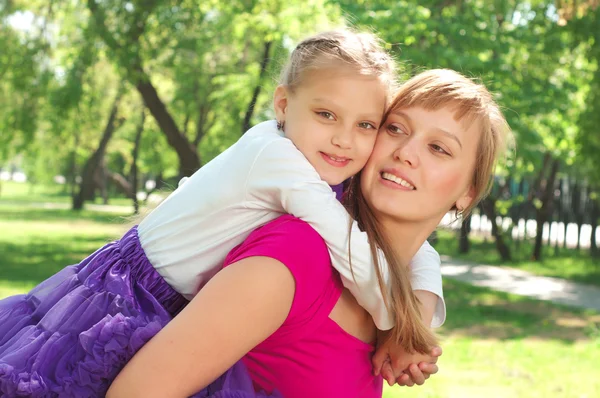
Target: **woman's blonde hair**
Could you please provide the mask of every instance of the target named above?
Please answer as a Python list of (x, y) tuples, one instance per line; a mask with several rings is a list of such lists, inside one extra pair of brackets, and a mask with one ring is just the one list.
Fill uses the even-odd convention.
[[(434, 111), (448, 106), (454, 110), (456, 119), (468, 123), (475, 123), (480, 128), (481, 136), (477, 152), (477, 159), (472, 178), (472, 184), (475, 194), (474, 202), (464, 211), (468, 212), (489, 192), (496, 163), (503, 151), (510, 135), (510, 129), (499, 107), (488, 90), (482, 85), (454, 71), (441, 69), (427, 71), (417, 75), (403, 84), (395, 95), (387, 112), (403, 108), (419, 107)], [(348, 210), (368, 236), (377, 275), (386, 303), (395, 315), (396, 319), (390, 338), (409, 352), (429, 353), (432, 347), (438, 343), (435, 334), (421, 320), (418, 300), (412, 291), (407, 264), (402, 264), (395, 253), (392, 243), (386, 236), (362, 192), (359, 174), (353, 178), (349, 188), (346, 204)], [(379, 266), (377, 247), (381, 248), (388, 263), (392, 289), (389, 296)]]
[(387, 86), (391, 88), (396, 78), (395, 64), (391, 56), (385, 50), (381, 40), (374, 34), (344, 29), (324, 32), (308, 37), (299, 43), (293, 51), (288, 62), (281, 72), (279, 84), (286, 86), (293, 93), (296, 88), (303, 83), (307, 72), (323, 69), (329, 69), (343, 67), (349, 67), (361, 75), (378, 78)]

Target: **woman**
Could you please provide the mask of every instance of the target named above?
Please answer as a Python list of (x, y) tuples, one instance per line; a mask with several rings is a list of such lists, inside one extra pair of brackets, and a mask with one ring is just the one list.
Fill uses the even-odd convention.
[[(340, 284), (339, 278), (331, 266), (326, 244), (310, 226), (291, 216), (283, 216), (256, 230), (242, 245), (229, 254), (224, 267), (174, 320), (138, 352), (116, 379), (108, 393), (109, 397), (158, 396), (189, 396), (212, 382), (241, 358), (257, 390), (278, 391), (286, 397), (381, 397), (382, 379), (372, 375), (370, 359), (376, 337), (374, 322)], [(418, 75), (403, 85), (394, 100), (379, 134), (373, 153), (365, 168), (353, 181), (349, 197), (349, 207), (366, 232), (385, 252), (394, 281), (411, 258), (448, 211), (469, 212), (486, 193), (508, 129), (504, 118), (487, 90), (455, 72), (435, 69)], [(411, 300), (412, 293), (395, 289), (390, 300)]]

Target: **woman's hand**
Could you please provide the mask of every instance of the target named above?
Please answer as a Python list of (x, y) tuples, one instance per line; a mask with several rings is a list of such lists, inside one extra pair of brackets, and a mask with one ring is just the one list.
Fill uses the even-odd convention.
[(391, 385), (398, 383), (398, 385), (411, 387), (415, 385), (423, 385), (426, 380), (432, 375), (438, 372), (437, 360), (442, 353), (441, 347), (434, 347), (430, 354), (431, 361), (429, 362), (412, 363), (402, 371), (394, 370), (391, 365), (391, 362), (385, 362), (381, 373), (383, 378)]
[[(391, 385), (397, 383), (404, 386), (422, 385), (430, 376), (438, 372), (437, 359), (442, 353), (441, 347), (433, 347), (429, 354), (412, 353), (408, 353), (399, 345), (389, 339), (390, 331), (378, 331), (378, 346), (376, 351), (372, 358), (372, 362), (375, 376), (381, 374), (384, 379)], [(431, 292), (422, 290), (415, 290), (414, 293), (417, 297), (420, 304), (420, 310), (423, 322), (426, 324), (431, 324), (438, 299), (437, 295)]]
[(398, 382), (400, 385), (411, 386), (415, 384), (421, 385), (433, 374), (437, 373), (438, 369), (437, 364), (438, 357), (442, 355), (442, 351), (441, 347), (434, 347), (429, 354), (422, 354), (418, 353), (408, 354), (400, 347), (384, 337), (387, 332), (380, 332), (380, 341), (385, 341), (377, 350), (372, 360), (375, 375), (381, 374), (390, 386)]

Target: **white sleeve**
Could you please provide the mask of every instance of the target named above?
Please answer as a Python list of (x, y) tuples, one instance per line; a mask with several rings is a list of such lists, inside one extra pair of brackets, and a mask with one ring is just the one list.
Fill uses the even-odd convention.
[[(361, 231), (342, 205), (336, 198), (330, 186), (322, 180), (314, 168), (289, 139), (279, 137), (263, 148), (262, 152), (258, 154), (248, 176), (245, 192), (247, 205), (265, 208), (273, 211), (289, 213), (309, 223), (323, 238), (329, 249), (333, 266), (340, 274), (344, 286), (349, 289), (360, 305), (370, 313), (377, 327), (381, 330), (390, 330), (394, 324), (394, 318), (385, 306), (374, 266), (366, 233)], [(388, 264), (382, 261), (380, 267), (384, 276), (386, 288), (389, 289)], [(349, 261), (349, 225), (352, 220), (351, 246), (352, 252), (352, 272)], [(379, 255), (380, 263), (383, 256)]]
[(426, 240), (410, 262), (411, 270), (411, 285), (414, 290), (423, 290), (431, 292), (438, 296), (438, 298), (431, 325), (432, 328), (440, 327), (444, 322), (446, 318), (446, 308), (443, 293), (442, 283), (441, 264), (440, 256), (434, 248), (433, 248)]

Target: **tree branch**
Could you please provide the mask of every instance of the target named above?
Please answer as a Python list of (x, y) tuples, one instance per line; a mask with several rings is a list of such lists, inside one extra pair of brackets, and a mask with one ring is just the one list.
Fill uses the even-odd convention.
[(242, 128), (242, 134), (250, 128), (250, 122), (253, 115), (257, 100), (261, 90), (262, 86), (261, 84), (266, 73), (267, 68), (269, 60), (269, 54), (272, 43), (271, 41), (264, 42), (263, 54), (261, 62), (261, 67), (259, 77), (253, 93), (252, 98), (249, 104), (243, 121)]

